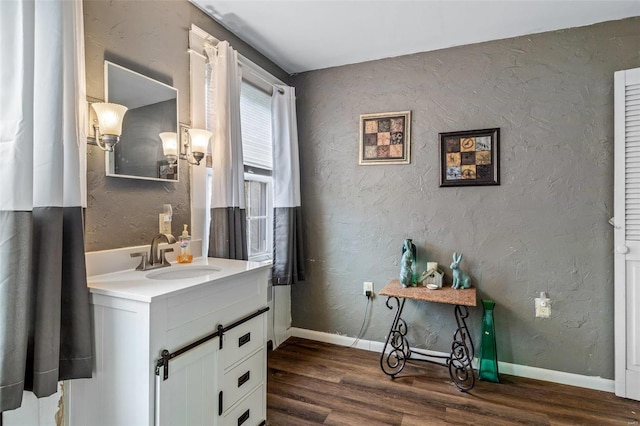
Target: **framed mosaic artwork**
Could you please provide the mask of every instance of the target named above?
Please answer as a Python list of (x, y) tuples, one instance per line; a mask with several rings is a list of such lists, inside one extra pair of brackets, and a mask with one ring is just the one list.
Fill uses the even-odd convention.
[(359, 165), (365, 165), (388, 164), (410, 164), (410, 136), (411, 114), (410, 110), (409, 111), (397, 112), (373, 114), (364, 114), (360, 116), (360, 134)]
[(439, 134), (440, 144), (440, 187), (457, 186), (471, 186), (500, 185), (499, 160), (499, 128), (442, 133)]

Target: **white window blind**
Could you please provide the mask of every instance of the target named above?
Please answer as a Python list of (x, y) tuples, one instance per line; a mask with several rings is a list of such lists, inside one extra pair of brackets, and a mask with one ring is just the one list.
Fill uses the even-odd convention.
[(625, 182), (625, 208), (626, 240), (640, 241), (640, 84), (633, 84), (626, 87), (625, 96), (625, 154), (626, 159)]
[(241, 116), (241, 123), (244, 163), (246, 166), (269, 170), (272, 170), (272, 143), (271, 120), (271, 95), (243, 80), (241, 87), (241, 98), (240, 102)]

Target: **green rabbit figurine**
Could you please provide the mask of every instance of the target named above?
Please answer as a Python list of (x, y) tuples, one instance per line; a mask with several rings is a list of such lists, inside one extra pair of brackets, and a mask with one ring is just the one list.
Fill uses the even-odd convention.
[(413, 256), (411, 244), (412, 244), (410, 239), (404, 241), (404, 251), (401, 262), (400, 282), (404, 288), (409, 287), (414, 285), (413, 280), (413, 273), (412, 266), (414, 261)]
[(453, 262), (450, 266), (453, 274), (453, 278), (452, 289), (467, 289), (471, 287), (471, 280), (468, 274), (464, 272), (459, 269), (459, 264), (462, 259), (463, 255), (461, 253), (457, 258), (457, 253), (453, 252)]

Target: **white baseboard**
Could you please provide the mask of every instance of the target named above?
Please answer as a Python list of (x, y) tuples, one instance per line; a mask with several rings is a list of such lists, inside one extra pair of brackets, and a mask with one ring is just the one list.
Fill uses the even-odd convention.
[[(503, 374), (516, 376), (552, 382), (613, 393), (615, 386), (614, 380), (591, 376), (586, 376), (582, 375), (515, 364), (499, 361), (498, 366), (499, 372)], [(356, 348), (380, 353), (384, 346), (384, 342), (380, 342), (367, 340), (357, 340), (351, 337), (292, 327), (287, 331), (287, 337), (291, 336), (296, 337), (344, 346), (352, 346)], [(448, 355), (444, 353), (433, 351), (424, 351), (436, 355)]]

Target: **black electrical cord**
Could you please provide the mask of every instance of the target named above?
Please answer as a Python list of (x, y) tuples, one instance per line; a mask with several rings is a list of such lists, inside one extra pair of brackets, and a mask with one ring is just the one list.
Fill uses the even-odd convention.
[(362, 336), (367, 320), (369, 308), (370, 304), (371, 296), (369, 291), (367, 291), (367, 304), (365, 307), (365, 311), (363, 320), (362, 325), (358, 334), (351, 347), (353, 347), (358, 343)]

